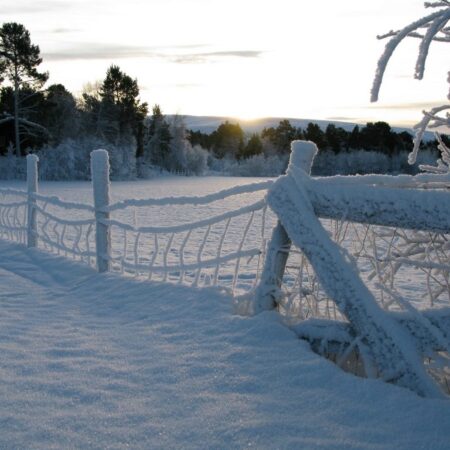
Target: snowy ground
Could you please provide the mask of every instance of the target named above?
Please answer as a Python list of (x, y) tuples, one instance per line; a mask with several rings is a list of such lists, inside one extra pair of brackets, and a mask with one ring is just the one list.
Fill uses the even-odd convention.
[(140, 282), (113, 274), (99, 275), (86, 266), (12, 244), (0, 242), (0, 417), (0, 449), (97, 448), (198, 448), (385, 449), (448, 449), (450, 440), (450, 405), (449, 401), (425, 400), (408, 391), (376, 381), (357, 378), (342, 372), (332, 364), (314, 354), (280, 323), (275, 313), (265, 313), (252, 318), (232, 316), (230, 298), (212, 289), (198, 290), (181, 286)]

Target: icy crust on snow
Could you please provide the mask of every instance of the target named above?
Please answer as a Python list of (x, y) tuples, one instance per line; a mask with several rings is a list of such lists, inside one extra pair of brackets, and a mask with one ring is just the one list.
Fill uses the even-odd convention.
[(342, 372), (332, 364), (316, 355), (279, 321), (277, 314), (268, 311), (250, 319), (230, 315), (230, 298), (215, 290), (136, 281), (112, 274), (97, 275), (93, 269), (58, 257), (0, 241), (0, 380), (0, 448), (15, 449), (83, 448), (184, 449), (210, 448), (219, 449), (256, 448), (261, 449), (371, 449), (394, 448), (404, 450), (424, 449), (445, 450), (450, 440), (450, 403), (442, 400), (425, 400), (406, 390), (374, 380), (357, 378)]
[(335, 301), (340, 311), (349, 319), (356, 333), (369, 348), (373, 358), (384, 379), (412, 389), (423, 395), (433, 397), (443, 395), (429, 378), (423, 367), (411, 337), (382, 310), (378, 306), (374, 297), (361, 280), (356, 269), (340, 250), (339, 246), (332, 241), (316, 216), (313, 206), (309, 199), (309, 194), (303, 182), (309, 177), (301, 169), (294, 171), (290, 169), (290, 175), (279, 178), (268, 194), (268, 203), (277, 215), (293, 243), (303, 251), (314, 269), (322, 286), (329, 297)]

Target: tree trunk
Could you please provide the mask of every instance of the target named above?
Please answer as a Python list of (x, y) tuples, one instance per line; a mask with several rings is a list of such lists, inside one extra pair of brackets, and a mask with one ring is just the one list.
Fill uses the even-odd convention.
[(21, 155), (20, 136), (19, 127), (19, 85), (16, 79), (14, 86), (14, 120), (15, 136), (15, 140), (16, 156), (18, 157), (22, 156)]

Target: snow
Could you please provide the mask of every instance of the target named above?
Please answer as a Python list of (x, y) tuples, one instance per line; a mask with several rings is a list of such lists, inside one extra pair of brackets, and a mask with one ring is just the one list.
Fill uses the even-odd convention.
[(0, 349), (2, 356), (0, 363), (0, 448), (214, 448), (218, 449), (243, 448), (374, 449), (446, 449), (450, 440), (450, 402), (442, 400), (423, 399), (409, 391), (374, 380), (356, 378), (316, 355), (285, 326), (275, 312), (266, 312), (251, 318), (231, 315), (231, 298), (212, 288), (199, 289), (134, 280), (114, 274), (98, 274), (89, 267), (15, 244), (0, 241)]

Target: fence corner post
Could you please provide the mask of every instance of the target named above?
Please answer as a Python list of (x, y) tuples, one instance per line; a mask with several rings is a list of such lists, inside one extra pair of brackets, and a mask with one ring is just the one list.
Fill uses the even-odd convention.
[[(260, 282), (256, 292), (256, 297), (254, 307), (254, 312), (258, 312), (264, 310), (269, 310), (275, 308), (280, 295), (280, 290), (291, 246), (291, 241), (284, 227), (278, 219), (277, 224), (274, 229), (268, 247)], [(291, 143), (291, 151), (289, 163), (289, 167), (293, 167), (300, 168), (308, 174), (310, 174), (314, 158), (318, 150), (316, 144), (310, 141), (306, 141), (296, 140)]]
[(109, 220), (110, 214), (105, 209), (110, 203), (109, 156), (107, 150), (99, 149), (91, 152), (91, 179), (92, 177), (96, 227), (96, 259), (98, 272), (107, 272), (110, 268), (111, 244), (110, 229), (109, 225), (102, 223), (102, 220)]
[(39, 159), (37, 155), (29, 154), (26, 159), (27, 163), (27, 200), (28, 204), (27, 211), (27, 247), (30, 248), (37, 247), (38, 242), (37, 227), (37, 222), (36, 199), (33, 194), (38, 193), (38, 163)]

